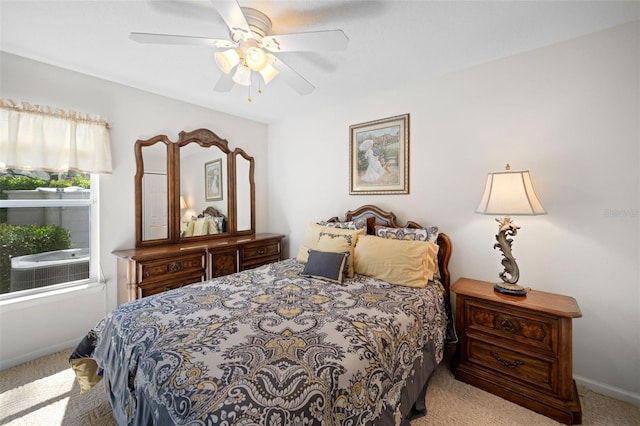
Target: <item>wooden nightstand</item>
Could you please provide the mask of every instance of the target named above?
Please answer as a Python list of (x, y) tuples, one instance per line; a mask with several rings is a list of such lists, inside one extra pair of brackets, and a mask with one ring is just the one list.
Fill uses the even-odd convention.
[(492, 283), (462, 278), (452, 285), (451, 290), (456, 293), (456, 326), (459, 337), (459, 344), (453, 366), (456, 378), (568, 425), (581, 424), (581, 407), (572, 373), (572, 319), (582, 317), (577, 301), (570, 297), (532, 290), (524, 297), (508, 296), (494, 292)]

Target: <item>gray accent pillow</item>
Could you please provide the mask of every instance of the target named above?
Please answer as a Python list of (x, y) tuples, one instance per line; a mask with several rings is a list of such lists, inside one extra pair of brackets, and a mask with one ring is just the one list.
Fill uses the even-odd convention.
[(350, 252), (325, 252), (309, 249), (308, 251), (309, 255), (308, 260), (301, 274), (303, 276), (326, 280), (341, 284), (347, 268), (347, 259)]

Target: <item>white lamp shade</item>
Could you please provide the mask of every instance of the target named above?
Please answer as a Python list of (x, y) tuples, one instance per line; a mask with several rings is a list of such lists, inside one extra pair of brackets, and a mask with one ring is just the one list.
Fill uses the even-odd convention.
[(260, 72), (264, 80), (265, 84), (267, 84), (280, 73), (279, 72), (275, 67), (268, 63), (266, 65)]
[(239, 63), (239, 55), (235, 49), (230, 49), (223, 52), (216, 52), (214, 56), (216, 62), (219, 67), (225, 74), (229, 74), (233, 68)]
[(487, 179), (483, 196), (477, 209), (476, 213), (491, 215), (537, 215), (546, 214), (545, 210), (536, 196), (530, 176), (528, 171), (508, 171), (489, 173)]
[(247, 67), (242, 65), (238, 66), (234, 75), (232, 78), (235, 83), (245, 86), (251, 86), (251, 70)]
[(252, 70), (257, 71), (261, 71), (267, 64), (267, 57), (265, 52), (261, 48), (252, 46), (247, 49), (245, 53), (245, 61), (247, 66)]

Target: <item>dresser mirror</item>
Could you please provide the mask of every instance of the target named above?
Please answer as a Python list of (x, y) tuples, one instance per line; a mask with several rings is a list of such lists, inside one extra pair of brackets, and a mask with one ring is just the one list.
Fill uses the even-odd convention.
[(253, 203), (255, 198), (254, 171), (254, 159), (246, 154), (242, 149), (237, 148), (233, 153), (235, 168), (236, 196), (236, 205), (237, 209), (236, 220), (237, 225), (236, 229), (238, 234), (253, 233), (255, 229), (255, 215)]
[(180, 230), (179, 237), (181, 241), (200, 239), (216, 236), (228, 236), (232, 228), (229, 223), (233, 216), (230, 212), (233, 208), (229, 185), (234, 182), (229, 179), (230, 152), (227, 147), (227, 142), (216, 138), (205, 138), (201, 133), (186, 138), (186, 134), (181, 134), (181, 139), (177, 145), (176, 167), (179, 171), (179, 180), (176, 190), (179, 195), (180, 207)]
[(172, 178), (169, 174), (170, 168), (170, 151), (171, 143), (163, 134), (154, 138), (144, 141), (138, 141), (135, 146), (136, 164), (137, 171), (135, 178), (136, 216), (136, 242), (144, 241), (155, 244), (170, 243), (169, 221), (171, 216), (169, 206), (169, 190)]
[(136, 178), (136, 247), (173, 243), (181, 243), (255, 233), (255, 222), (254, 205), (255, 201), (254, 168), (254, 159), (239, 148), (232, 152), (228, 148), (228, 142), (205, 128), (191, 132), (181, 132), (177, 142), (171, 142), (164, 134), (148, 140), (137, 140), (135, 148), (137, 169)]

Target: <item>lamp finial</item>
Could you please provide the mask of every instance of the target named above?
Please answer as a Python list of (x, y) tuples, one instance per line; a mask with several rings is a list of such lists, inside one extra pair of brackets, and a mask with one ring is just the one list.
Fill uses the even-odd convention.
[(509, 164), (507, 162), (505, 169), (507, 171), (509, 171), (511, 168)]

